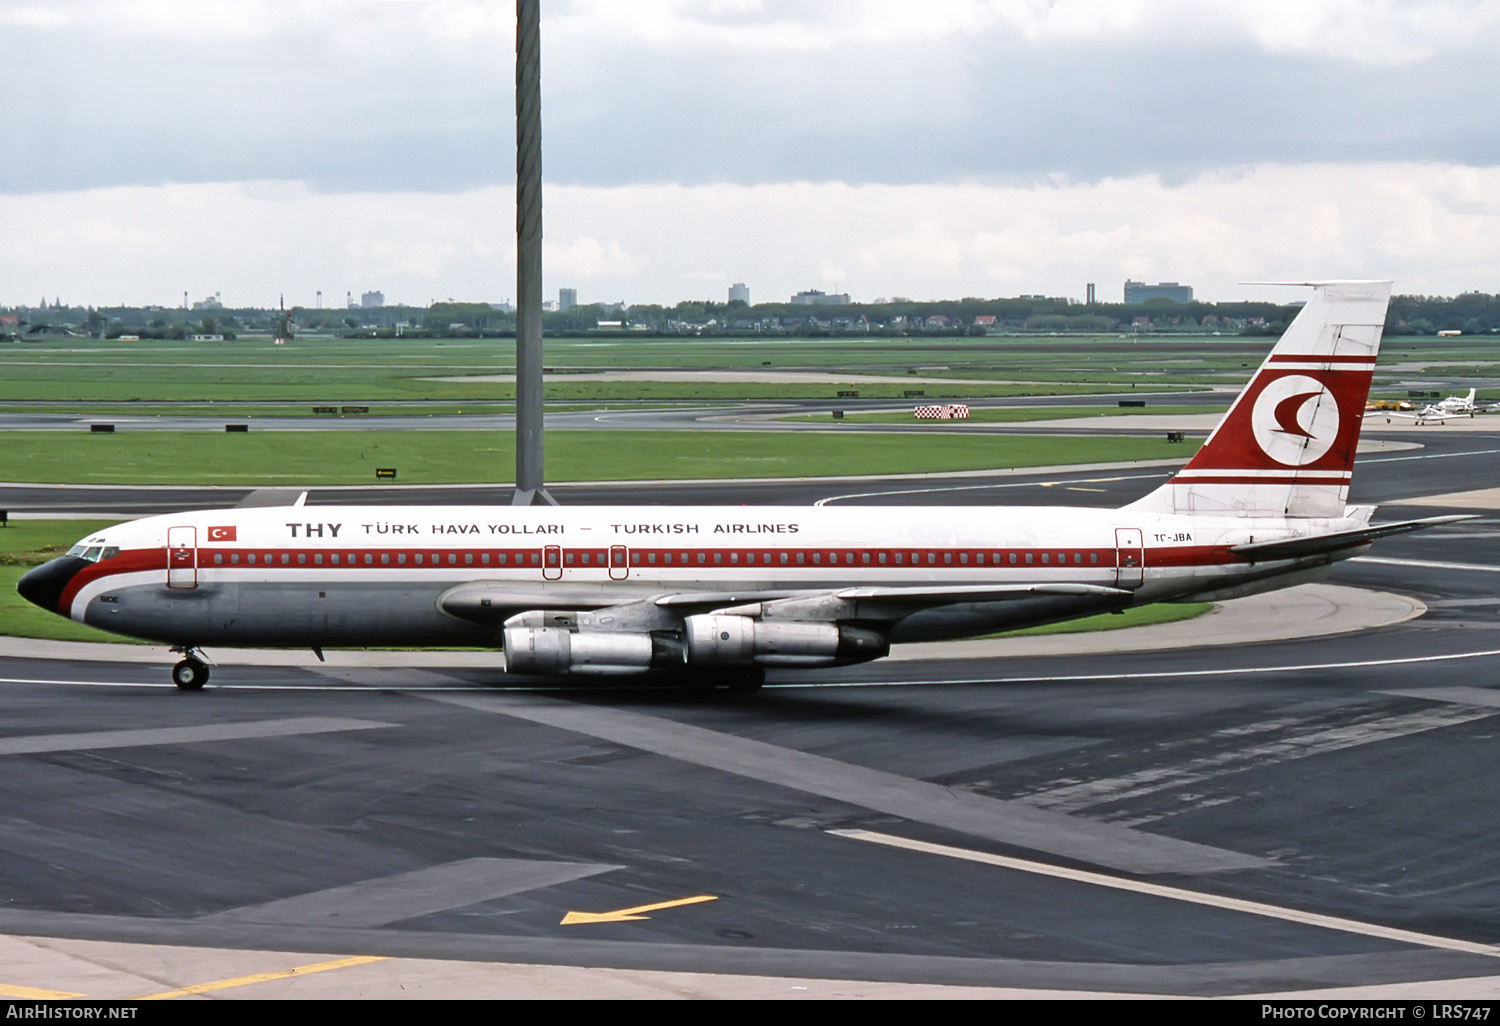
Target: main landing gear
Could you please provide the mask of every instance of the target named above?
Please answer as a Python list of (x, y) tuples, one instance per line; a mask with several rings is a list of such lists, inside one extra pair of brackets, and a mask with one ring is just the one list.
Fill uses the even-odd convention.
[(185, 657), (174, 666), (171, 674), (173, 682), (178, 689), (189, 691), (201, 690), (209, 679), (209, 667), (195, 656), (193, 646), (184, 646), (173, 651), (180, 651)]

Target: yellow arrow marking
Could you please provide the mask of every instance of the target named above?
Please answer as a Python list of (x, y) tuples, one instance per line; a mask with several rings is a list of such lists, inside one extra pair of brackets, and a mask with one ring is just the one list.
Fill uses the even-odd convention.
[(563, 918), (560, 925), (571, 925), (608, 922), (615, 922), (648, 919), (646, 913), (673, 907), (717, 900), (716, 896), (708, 895), (700, 895), (604, 913), (569, 912)]
[(290, 969), (210, 982), (152, 994), (125, 1000), (161, 1000), (193, 995), (269, 981), (356, 966), (386, 960), (386, 956), (359, 956), (296, 967)]
[(85, 994), (32, 988), (5, 984), (0, 984), (0, 997), (27, 1000), (66, 1000), (84, 997)]

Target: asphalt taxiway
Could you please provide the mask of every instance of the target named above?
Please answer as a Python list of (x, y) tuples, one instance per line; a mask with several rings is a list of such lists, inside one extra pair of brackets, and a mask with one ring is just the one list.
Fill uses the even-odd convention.
[[(387, 656), (379, 665), (219, 665), (208, 691), (185, 695), (169, 687), (161, 664), (80, 659), (49, 650), (0, 655), (0, 747), (8, 786), (0, 791), (0, 994), (271, 996), (905, 996), (1043, 993), (1225, 995), (1310, 994), (1332, 988), (1425, 997), (1500, 996), (1495, 733), (1500, 707), (1500, 514), (1489, 514), (1500, 479), (1500, 437), (1456, 432), (1421, 439), (1424, 448), (1365, 453), (1357, 464), (1353, 501), (1404, 504), (1381, 519), (1463, 511), (1480, 520), (1386, 541), (1333, 571), (1347, 601), (1395, 593), (1421, 614), (1338, 634), (1244, 643), (1006, 651), (779, 675), (754, 699), (701, 701), (664, 689), (519, 683), (471, 660), (446, 666)], [(622, 486), (564, 501), (996, 502), (1113, 505), (1150, 490), (1166, 467), (1113, 468), (891, 481)], [(67, 496), (112, 512), (186, 497), (124, 490)], [(44, 513), (57, 494), (5, 489), (9, 506)], [(1294, 602), (1268, 602), (1266, 616), (1306, 620)], [(474, 501), (437, 489), (412, 501)], [(1178, 629), (1206, 637), (1217, 631), (1207, 618)], [(368, 490), (357, 501), (392, 501), (389, 490)]]

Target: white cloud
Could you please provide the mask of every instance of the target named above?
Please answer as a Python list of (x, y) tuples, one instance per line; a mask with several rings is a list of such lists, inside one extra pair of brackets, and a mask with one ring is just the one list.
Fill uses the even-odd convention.
[[(805, 288), (847, 291), (858, 301), (893, 294), (933, 298), (1041, 293), (1081, 297), (1088, 280), (1113, 299), (1124, 278), (1186, 281), (1208, 300), (1254, 296), (1237, 282), (1331, 277), (1393, 277), (1399, 291), (1432, 294), (1500, 290), (1500, 169), (1447, 164), (1293, 165), (1266, 164), (1170, 184), (1151, 176), (1020, 186), (969, 183), (908, 186), (792, 183), (763, 185), (550, 187), (546, 201), (545, 291), (574, 286), (582, 298), (673, 303), (684, 298), (721, 298), (724, 281), (745, 281), (759, 301), (779, 300)], [(0, 232), (25, 242), (25, 259), (8, 262), (0, 304), (34, 303), (41, 294), (89, 304), (179, 303), (181, 296), (222, 292), (227, 304), (272, 305), (283, 290), (290, 304), (380, 288), (391, 302), (426, 303), (437, 297), (495, 301), (514, 297), (513, 190), (500, 186), (446, 194), (317, 192), (297, 183), (267, 182), (125, 188), (0, 197)]]

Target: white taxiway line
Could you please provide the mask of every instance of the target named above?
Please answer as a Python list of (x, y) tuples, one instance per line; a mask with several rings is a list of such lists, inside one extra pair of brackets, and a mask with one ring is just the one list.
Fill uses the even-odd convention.
[(925, 681), (919, 680), (902, 680), (840, 683), (778, 683), (773, 687), (844, 687), (911, 686), (929, 684), (965, 685), (970, 684), (1005, 684), (1163, 679), (1245, 675), (1325, 670), (1369, 668), (1452, 661), (1500, 656), (1500, 648), (1478, 651), (1385, 659), (1256, 667), (1210, 668), (1196, 670), (1027, 676), (1023, 677), (984, 677)]
[(1081, 883), (1259, 916), (1403, 943), (1500, 958), (1500, 947), (1412, 931), (1205, 893), (961, 848), (918, 841), (882, 833), (853, 829), (827, 831), (835, 835), (917, 852), (937, 855)]
[(1404, 559), (1387, 557), (1359, 556), (1349, 560), (1353, 562), (1420, 568), (1486, 572), (1500, 572), (1500, 566), (1480, 564)]
[(831, 496), (816, 501), (813, 505), (820, 507), (829, 503), (852, 499), (898, 495), (909, 495), (974, 490), (997, 490), (1006, 488), (1066, 486), (1094, 483), (1105, 483), (1139, 479), (1153, 479), (1162, 477), (1161, 473), (1147, 474), (1134, 474), (1066, 480), (1045, 481), (991, 482), (958, 486), (941, 486), (877, 492), (853, 493)]

